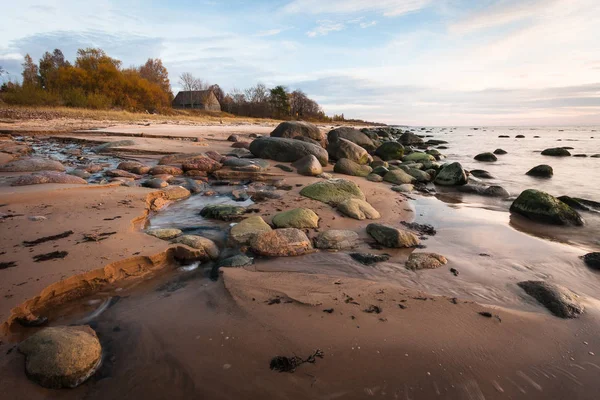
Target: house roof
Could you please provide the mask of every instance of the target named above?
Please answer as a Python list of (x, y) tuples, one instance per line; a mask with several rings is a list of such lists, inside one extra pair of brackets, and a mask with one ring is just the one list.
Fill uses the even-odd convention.
[(182, 91), (178, 92), (178, 93), (173, 101), (174, 104), (192, 104), (190, 103), (198, 104), (205, 103), (209, 96), (214, 95), (214, 93), (210, 90), (201, 90), (197, 91)]

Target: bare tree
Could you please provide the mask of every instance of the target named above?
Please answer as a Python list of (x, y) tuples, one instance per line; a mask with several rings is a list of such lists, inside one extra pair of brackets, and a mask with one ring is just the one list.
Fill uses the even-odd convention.
[(210, 85), (204, 82), (199, 78), (195, 78), (192, 73), (187, 72), (183, 72), (180, 76), (179, 84), (182, 86), (183, 90), (189, 92), (190, 100), (190, 104), (191, 108), (194, 108), (194, 102), (195, 98), (192, 92), (197, 91), (204, 90), (208, 89)]

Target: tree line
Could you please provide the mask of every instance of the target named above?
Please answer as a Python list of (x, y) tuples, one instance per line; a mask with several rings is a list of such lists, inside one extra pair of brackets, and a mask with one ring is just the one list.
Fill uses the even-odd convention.
[[(78, 49), (74, 63), (67, 61), (61, 50), (56, 49), (52, 52), (46, 52), (37, 64), (28, 53), (24, 58), (21, 82), (11, 81), (5, 82), (0, 88), (0, 99), (7, 103), (34, 106), (61, 106), (97, 109), (121, 109), (129, 111), (145, 111), (153, 113), (170, 113), (173, 96), (168, 72), (159, 58), (149, 59), (144, 65), (124, 68), (121, 61), (107, 55), (102, 49), (96, 48)], [(244, 90), (234, 89), (226, 94), (218, 84), (211, 84), (188, 73), (182, 73), (178, 79), (183, 91), (208, 90), (213, 92), (221, 105), (222, 111), (239, 116), (265, 118), (288, 119), (300, 119), (320, 121), (343, 120), (343, 115), (329, 118), (317, 103), (300, 90), (289, 91), (286, 87), (280, 85), (270, 88), (261, 83)], [(0, 76), (4, 71), (0, 66)]]

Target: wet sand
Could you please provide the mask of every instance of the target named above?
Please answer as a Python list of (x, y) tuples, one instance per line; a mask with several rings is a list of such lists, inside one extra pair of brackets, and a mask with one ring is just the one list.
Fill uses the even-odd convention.
[[(44, 310), (54, 325), (90, 322), (98, 334), (105, 350), (104, 366), (90, 381), (74, 390), (50, 391), (31, 383), (23, 372), (23, 357), (13, 348), (17, 342), (37, 329), (13, 327), (0, 346), (0, 390), (15, 399), (128, 398), (353, 398), (386, 397), (408, 399), (595, 398), (600, 386), (596, 378), (600, 365), (595, 359), (600, 352), (597, 274), (584, 268), (578, 258), (585, 250), (531, 236), (512, 228), (499, 211), (448, 205), (431, 197), (393, 193), (387, 184), (369, 182), (362, 178), (342, 176), (355, 181), (382, 216), (377, 222), (398, 226), (401, 220), (432, 223), (439, 232), (424, 242), (427, 250), (448, 256), (449, 264), (436, 270), (411, 272), (403, 265), (412, 250), (376, 249), (365, 231), (366, 222), (346, 218), (327, 205), (299, 196), (300, 186), (319, 180), (270, 168), (294, 187), (280, 199), (254, 204), (268, 223), (275, 212), (299, 206), (313, 209), (320, 217), (319, 229), (308, 232), (311, 237), (325, 229), (350, 229), (358, 232), (362, 243), (357, 251), (391, 254), (389, 262), (367, 267), (352, 260), (345, 252), (318, 252), (300, 257), (257, 260), (251, 267), (224, 270), (216, 282), (209, 279), (211, 264), (183, 273), (172, 257), (150, 260), (170, 247), (168, 243), (142, 233), (143, 225), (153, 226), (153, 214), (147, 222), (149, 188), (37, 186), (16, 188), (0, 185), (1, 211), (24, 215), (1, 220), (2, 261), (14, 258), (18, 266), (1, 271), (0, 319), (5, 322), (12, 308), (36, 296), (60, 280), (133, 258), (133, 265), (147, 266), (143, 274), (106, 283), (95, 293)], [(557, 275), (571, 277), (564, 284), (584, 296), (587, 313), (577, 320), (559, 320), (515, 287), (523, 279), (552, 277)], [(149, 162), (159, 156), (141, 153), (225, 151), (231, 146), (226, 129), (219, 127), (210, 139), (203, 127), (191, 132), (201, 139), (196, 142), (133, 136), (134, 146), (118, 149), (119, 154)], [(307, 357), (317, 349), (324, 351), (324, 358), (299, 366), (295, 373), (280, 373), (269, 370), (270, 359), (278, 355)], [(68, 230), (75, 232), (67, 238), (38, 245), (33, 253), (21, 243)], [(70, 254), (62, 260), (32, 263), (31, 255), (64, 248)], [(104, 241), (76, 244), (84, 233), (117, 232)], [(125, 137), (75, 133), (67, 136), (94, 141), (121, 140)], [(192, 210), (198, 195), (163, 210)], [(100, 304), (112, 305), (95, 317), (87, 318)], [(36, 222), (26, 219), (31, 215), (46, 215), (48, 220)], [(380, 314), (363, 311), (372, 304), (382, 308)], [(226, 231), (228, 223), (219, 223), (215, 230)], [(172, 127), (165, 126), (154, 135), (161, 136)], [(250, 130), (238, 133), (249, 141)], [(461, 275), (454, 277), (449, 268), (457, 268)], [(491, 319), (478, 313), (491, 312)]]

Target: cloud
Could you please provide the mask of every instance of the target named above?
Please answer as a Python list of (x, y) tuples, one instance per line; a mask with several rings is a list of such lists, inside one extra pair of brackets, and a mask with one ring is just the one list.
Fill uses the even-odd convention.
[(368, 22), (362, 22), (359, 24), (361, 28), (368, 28), (376, 25), (377, 23), (377, 21), (372, 21)]
[(284, 30), (282, 29), (272, 29), (263, 31), (257, 33), (256, 36), (263, 37), (270, 36), (274, 36), (279, 34)]
[(308, 14), (347, 14), (371, 12), (379, 13), (389, 17), (399, 16), (420, 10), (429, 6), (433, 0), (380, 0), (376, 1), (354, 0), (330, 0), (326, 1), (320, 0), (294, 0), (283, 7), (283, 12), (297, 14), (301, 13)]
[(340, 31), (345, 29), (345, 25), (340, 22), (336, 22), (329, 20), (317, 20), (318, 26), (311, 30), (307, 32), (307, 36), (311, 37), (324, 36), (331, 32)]

